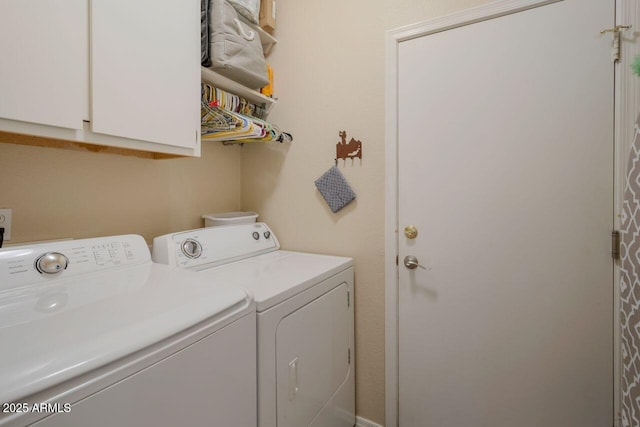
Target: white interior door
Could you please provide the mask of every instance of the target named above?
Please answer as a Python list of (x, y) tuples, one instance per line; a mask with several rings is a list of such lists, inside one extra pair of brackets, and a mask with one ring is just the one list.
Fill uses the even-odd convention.
[[(611, 60), (611, 38), (598, 33), (614, 24), (614, 0), (567, 0), (402, 42), (398, 46), (398, 86), (399, 356), (399, 422), (401, 427), (461, 427), (611, 426), (613, 421), (613, 272), (609, 239), (613, 224), (613, 64)], [(415, 255), (425, 268), (409, 269), (402, 264), (406, 255)], [(414, 240), (404, 237), (403, 227), (414, 224), (420, 233)]]

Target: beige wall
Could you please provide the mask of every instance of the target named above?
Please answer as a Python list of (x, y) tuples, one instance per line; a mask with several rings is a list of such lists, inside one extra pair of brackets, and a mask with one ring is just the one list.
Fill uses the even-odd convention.
[[(295, 136), (291, 145), (266, 145), (244, 147), (242, 155), (242, 209), (255, 210), (273, 227), (283, 246), (289, 249), (353, 256), (356, 266), (356, 348), (357, 414), (362, 417), (384, 425), (384, 147), (385, 31), (488, 2), (484, 0), (354, 0), (346, 2), (341, 0), (308, 1), (278, 0), (278, 25), (276, 35), (279, 41), (269, 59), (275, 71), (275, 92), (279, 99), (270, 118)], [(363, 160), (339, 166), (357, 195), (357, 200), (337, 214), (331, 212), (314, 186), (314, 181), (333, 164), (338, 133), (342, 130), (363, 143)]]
[(201, 159), (186, 158), (155, 160), (128, 156), (51, 148), (34, 147), (0, 143), (0, 207), (13, 208), (12, 239), (10, 243), (66, 238), (78, 238), (129, 233), (142, 234), (150, 244), (153, 236), (202, 226), (201, 214), (240, 209), (240, 148), (223, 146), (219, 143), (204, 143)]

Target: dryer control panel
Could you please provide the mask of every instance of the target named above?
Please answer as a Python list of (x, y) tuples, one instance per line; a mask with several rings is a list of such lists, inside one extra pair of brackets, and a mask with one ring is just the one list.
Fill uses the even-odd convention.
[(277, 250), (280, 248), (279, 243), (273, 233), (265, 223), (252, 223), (246, 224), (212, 227), (193, 230), (156, 237), (153, 244), (153, 258), (154, 262), (171, 265), (175, 267), (192, 269), (197, 270), (223, 264)]

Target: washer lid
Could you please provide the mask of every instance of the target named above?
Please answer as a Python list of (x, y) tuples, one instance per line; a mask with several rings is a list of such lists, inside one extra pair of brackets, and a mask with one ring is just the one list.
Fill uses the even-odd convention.
[(211, 279), (239, 285), (253, 294), (256, 304), (257, 311), (261, 312), (282, 302), (289, 298), (306, 290), (324, 280), (353, 265), (351, 258), (278, 250), (272, 252), (202, 271), (198, 273)]
[(205, 320), (218, 318), (213, 325), (221, 327), (230, 322), (233, 315), (254, 310), (251, 298), (243, 290), (222, 285), (209, 280), (205, 282), (199, 274), (183, 270), (174, 270), (150, 262), (117, 270), (53, 281), (43, 284), (0, 291), (0, 340), (2, 347), (0, 354), (0, 402), (15, 401), (94, 369), (165, 339)]

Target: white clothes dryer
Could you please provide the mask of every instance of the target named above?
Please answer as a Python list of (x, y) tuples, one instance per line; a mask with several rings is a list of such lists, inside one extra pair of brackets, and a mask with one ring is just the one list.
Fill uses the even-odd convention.
[(276, 237), (265, 223), (256, 223), (198, 229), (157, 237), (153, 245), (153, 261), (175, 267), (196, 271), (208, 280), (242, 286), (254, 296), (257, 312), (258, 347), (258, 426), (263, 427), (351, 427), (355, 425), (353, 263), (351, 258), (286, 251), (281, 249)]
[(237, 287), (229, 287), (187, 271), (180, 271), (152, 263), (149, 248), (141, 236), (127, 235), (12, 247), (0, 249), (0, 343), (0, 426), (76, 427), (151, 426), (256, 426), (256, 337), (255, 304), (248, 293)]

